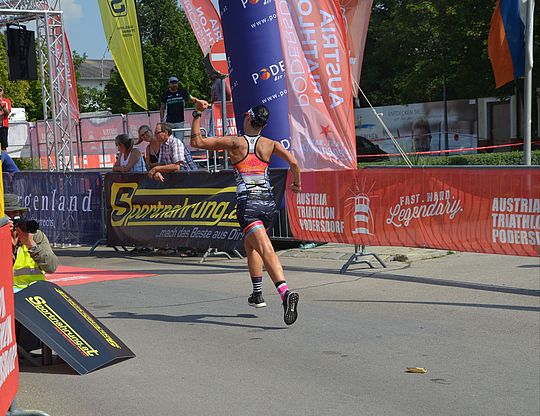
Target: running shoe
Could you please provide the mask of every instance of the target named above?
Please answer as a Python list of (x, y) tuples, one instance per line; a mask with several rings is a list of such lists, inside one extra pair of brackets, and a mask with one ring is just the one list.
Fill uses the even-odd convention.
[(261, 293), (252, 293), (248, 299), (248, 304), (256, 308), (260, 308), (265, 307), (267, 306)]
[(296, 321), (297, 317), (297, 307), (299, 299), (299, 294), (295, 292), (287, 291), (284, 296), (283, 302), (284, 312), (284, 321), (286, 325), (292, 325)]

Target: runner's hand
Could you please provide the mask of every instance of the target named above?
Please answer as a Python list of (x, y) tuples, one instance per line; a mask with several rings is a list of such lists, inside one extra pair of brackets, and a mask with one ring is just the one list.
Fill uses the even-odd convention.
[(210, 104), (206, 101), (197, 99), (195, 102), (195, 106), (196, 110), (201, 112), (210, 107)]

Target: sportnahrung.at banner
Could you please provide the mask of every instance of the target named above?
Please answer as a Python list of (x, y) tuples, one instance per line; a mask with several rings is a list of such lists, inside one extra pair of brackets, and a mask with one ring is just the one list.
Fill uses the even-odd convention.
[(326, 172), (311, 172), (302, 174), (302, 192), (298, 194), (287, 192), (287, 205), (291, 230), (296, 240), (331, 242), (379, 246), (425, 247), (469, 252), (490, 253), (526, 256), (537, 256), (540, 252), (540, 168), (475, 168), (366, 168), (358, 171)]
[[(110, 173), (105, 176), (107, 236), (107, 243), (111, 245), (129, 245), (158, 248), (172, 248), (187, 247), (205, 250), (209, 248), (231, 251), (242, 248), (243, 242), (243, 234), (236, 216), (236, 185), (232, 171), (224, 171), (213, 173), (200, 171), (196, 172), (168, 174), (164, 183), (154, 181), (144, 174), (128, 174)], [(270, 175), (277, 206), (281, 204), (285, 188), (286, 170), (271, 170)]]

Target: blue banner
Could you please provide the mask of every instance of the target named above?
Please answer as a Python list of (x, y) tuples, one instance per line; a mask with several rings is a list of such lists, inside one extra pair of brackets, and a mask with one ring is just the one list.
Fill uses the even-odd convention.
[[(275, 5), (272, 0), (220, 0), (220, 7), (225, 44), (229, 62), (229, 70), (236, 121), (239, 132), (243, 133), (244, 114), (252, 107), (259, 104), (267, 106), (270, 112), (269, 124), (263, 131), (263, 135), (276, 141), (280, 141), (287, 150), (290, 146), (290, 133), (288, 117), (288, 106), (286, 82), (284, 75), (285, 70)], [(275, 156), (271, 159), (271, 167), (289, 167), (279, 158)]]
[(21, 204), (28, 209), (27, 218), (36, 220), (39, 224), (41, 229), (47, 236), (50, 242), (54, 244), (92, 245), (104, 237), (103, 205), (102, 196), (103, 179), (100, 173), (92, 172), (84, 173), (80, 172), (70, 173), (42, 172), (17, 172), (12, 177), (12, 181), (9, 191), (19, 196)]

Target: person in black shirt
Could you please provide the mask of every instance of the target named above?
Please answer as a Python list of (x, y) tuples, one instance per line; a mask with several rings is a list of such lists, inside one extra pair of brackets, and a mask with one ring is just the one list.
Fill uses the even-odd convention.
[[(161, 101), (160, 112), (160, 118), (162, 122), (166, 122), (172, 125), (173, 129), (184, 127), (184, 108), (188, 99), (194, 99), (185, 89), (179, 87), (178, 77), (169, 77), (169, 85), (167, 90), (163, 93)], [(179, 138), (183, 138), (183, 134), (175, 134), (175, 137)]]

